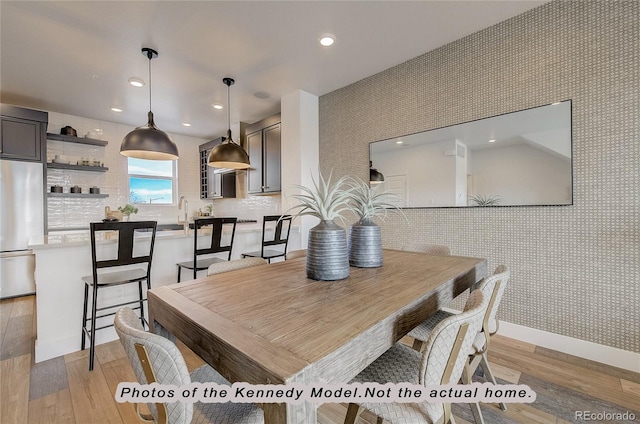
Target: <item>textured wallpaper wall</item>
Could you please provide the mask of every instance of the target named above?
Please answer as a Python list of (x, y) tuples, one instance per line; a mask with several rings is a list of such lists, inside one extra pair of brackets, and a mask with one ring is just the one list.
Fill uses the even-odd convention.
[(569, 99), (573, 100), (573, 141), (574, 205), (559, 207), (528, 207), (406, 210), (408, 224), (399, 217), (388, 219), (382, 228), (385, 247), (397, 248), (416, 240), (449, 245), (454, 254), (488, 258), (490, 270), (502, 262), (512, 268), (512, 280), (501, 306), (501, 320), (636, 352), (640, 351), (640, 230), (640, 1), (555, 1), (449, 44), (320, 98), (320, 160), (323, 171), (333, 168), (336, 175), (352, 173), (367, 179), (369, 142), (389, 138)]

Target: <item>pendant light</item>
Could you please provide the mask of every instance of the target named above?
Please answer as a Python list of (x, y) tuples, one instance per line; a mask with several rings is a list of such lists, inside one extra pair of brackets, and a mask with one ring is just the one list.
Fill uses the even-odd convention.
[(153, 115), (151, 108), (151, 59), (158, 57), (158, 52), (150, 48), (142, 48), (142, 54), (148, 58), (149, 62), (149, 103), (148, 122), (146, 126), (139, 127), (127, 134), (124, 138), (121, 145), (120, 152), (124, 156), (142, 159), (155, 160), (174, 160), (178, 159), (178, 148), (169, 135), (155, 126)]
[(247, 153), (239, 144), (235, 143), (232, 139), (230, 125), (230, 100), (229, 96), (230, 86), (235, 83), (234, 79), (226, 77), (228, 78), (223, 78), (223, 82), (228, 88), (228, 100), (227, 104), (228, 112), (228, 126), (227, 137), (224, 141), (213, 148), (209, 156), (208, 163), (209, 166), (218, 168), (237, 169), (246, 169), (250, 167), (249, 157)]
[(383, 182), (384, 182), (384, 178), (383, 174), (378, 171), (377, 170), (377, 169), (372, 168), (372, 161), (370, 161), (370, 184), (379, 184)]

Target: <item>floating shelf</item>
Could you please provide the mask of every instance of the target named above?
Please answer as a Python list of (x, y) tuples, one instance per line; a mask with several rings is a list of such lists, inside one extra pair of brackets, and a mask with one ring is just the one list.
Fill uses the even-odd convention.
[(47, 133), (47, 140), (55, 140), (65, 142), (84, 144), (89, 145), (101, 146), (105, 146), (109, 143), (104, 140), (100, 140), (88, 138), (78, 137), (66, 135), (59, 134)]
[(62, 169), (82, 171), (103, 172), (108, 171), (109, 167), (99, 166), (80, 165), (68, 164), (64, 164), (60, 163), (48, 162), (47, 164), (47, 168), (56, 169)]
[(110, 196), (107, 194), (101, 194), (79, 193), (54, 193), (48, 192), (46, 197), (56, 197), (83, 198), (106, 198)]

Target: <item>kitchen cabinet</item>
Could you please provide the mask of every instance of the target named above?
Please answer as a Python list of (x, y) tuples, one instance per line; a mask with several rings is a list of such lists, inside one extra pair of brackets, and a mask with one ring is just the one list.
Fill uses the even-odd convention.
[(4, 159), (35, 161), (40, 162), (46, 155), (46, 148), (44, 142), (49, 113), (40, 111), (32, 110), (9, 105), (2, 104), (0, 108), (0, 156)]
[(278, 114), (247, 126), (245, 130), (245, 134), (246, 146), (251, 165), (247, 173), (247, 192), (250, 194), (261, 194), (280, 193), (281, 187), (281, 116)]
[(225, 140), (225, 137), (219, 137), (209, 142), (199, 146), (200, 160), (200, 195), (201, 199), (230, 198), (236, 198), (236, 177), (235, 172), (231, 172), (214, 168), (208, 166), (208, 157), (211, 149)]

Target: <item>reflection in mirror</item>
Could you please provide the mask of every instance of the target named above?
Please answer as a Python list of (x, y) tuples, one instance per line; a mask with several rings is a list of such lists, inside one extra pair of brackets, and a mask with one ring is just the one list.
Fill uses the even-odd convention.
[(478, 206), (555, 205), (572, 205), (572, 167), (571, 100), (553, 104), (386, 140), (370, 143), (370, 160), (375, 168), (384, 175), (384, 189), (397, 195), (399, 207), (455, 207)]

